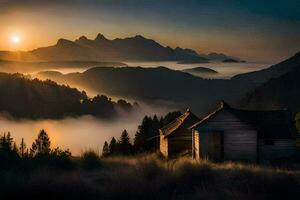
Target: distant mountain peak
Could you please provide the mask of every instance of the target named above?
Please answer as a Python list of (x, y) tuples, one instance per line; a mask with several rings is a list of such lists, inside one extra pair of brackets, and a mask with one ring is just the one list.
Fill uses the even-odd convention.
[(108, 40), (103, 34), (99, 33), (98, 34), (95, 39), (95, 41), (104, 41), (102, 40), (107, 41)]
[(141, 35), (137, 35), (133, 38), (140, 39), (148, 39), (146, 38)]
[(57, 41), (57, 46), (61, 46), (72, 45), (74, 44), (72, 41), (65, 39), (62, 38)]
[(226, 55), (222, 53), (221, 53), (212, 52), (207, 55), (212, 56), (222, 56), (226, 57)]
[(90, 40), (85, 36), (81, 36), (81, 38), (80, 36), (78, 40), (81, 41), (85, 41)]

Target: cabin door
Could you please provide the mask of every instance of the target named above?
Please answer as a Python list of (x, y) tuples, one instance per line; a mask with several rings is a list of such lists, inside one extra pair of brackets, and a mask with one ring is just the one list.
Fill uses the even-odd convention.
[(199, 137), (200, 143), (200, 147), (201, 157), (203, 158), (207, 158), (211, 160), (218, 161), (223, 161), (224, 157), (224, 148), (223, 133), (221, 132), (215, 131), (217, 132), (209, 132), (200, 134), (200, 139)]

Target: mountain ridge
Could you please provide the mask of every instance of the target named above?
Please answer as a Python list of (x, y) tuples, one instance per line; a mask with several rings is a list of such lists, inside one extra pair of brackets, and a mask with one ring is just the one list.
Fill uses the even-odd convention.
[[(40, 47), (26, 52), (10, 52), (0, 51), (0, 59), (7, 60), (34, 61), (71, 61), (76, 60), (89, 61), (93, 60), (94, 61), (177, 61), (202, 62), (210, 60), (208, 55), (206, 56), (198, 53), (193, 49), (177, 47), (175, 49), (168, 46), (164, 46), (152, 39), (147, 38), (141, 35), (137, 35), (132, 37), (120, 38), (116, 38), (111, 40), (106, 38), (103, 34), (99, 33), (94, 39), (90, 39), (85, 36), (81, 36), (73, 41), (67, 39), (61, 38), (53, 45), (44, 47)], [(223, 54), (221, 55), (227, 58), (232, 58)]]
[[(216, 79), (212, 80), (200, 78), (184, 72), (173, 70), (163, 67), (152, 68), (132, 67), (124, 67), (118, 68), (112, 67), (92, 68), (82, 73), (78, 73), (62, 75), (57, 76), (53, 73), (51, 77), (45, 73), (41, 73), (43, 79), (49, 78), (60, 83), (77, 84), (94, 91), (98, 93), (103, 93), (114, 96), (120, 96), (126, 98), (140, 99), (149, 101), (160, 100), (169, 101), (173, 103), (177, 103), (184, 107), (188, 106), (201, 113), (208, 111), (217, 102), (222, 99), (234, 105), (239, 106), (239, 101), (248, 94), (254, 91), (257, 87), (273, 78), (277, 78), (277, 68), (284, 68), (283, 74), (297, 67), (298, 60), (298, 56), (294, 56), (268, 68), (271, 75), (263, 76), (264, 74), (257, 76), (262, 72), (258, 71), (253, 73), (250, 78), (246, 76), (242, 75), (238, 78), (233, 78), (228, 80)], [(253, 82), (252, 80), (262, 75), (261, 82)]]

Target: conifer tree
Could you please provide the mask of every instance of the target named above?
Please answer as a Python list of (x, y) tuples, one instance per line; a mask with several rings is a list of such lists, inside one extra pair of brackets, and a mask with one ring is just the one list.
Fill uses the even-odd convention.
[(113, 136), (112, 138), (109, 145), (109, 154), (111, 155), (115, 155), (117, 152), (116, 153), (117, 149), (117, 143), (115, 138)]
[(110, 151), (109, 150), (109, 146), (107, 142), (108, 141), (105, 141), (103, 147), (102, 153), (102, 157), (107, 157), (109, 155)]
[(24, 141), (24, 138), (22, 138), (19, 149), (19, 154), (20, 152), (21, 157), (25, 157), (26, 151), (26, 145)]
[(31, 152), (32, 156), (39, 155), (46, 155), (50, 154), (51, 151), (50, 146), (51, 143), (48, 134), (44, 131), (46, 130), (41, 130), (38, 136), (38, 137), (32, 145)]
[(19, 150), (17, 146), (16, 142), (14, 142), (13, 145), (12, 151), (18, 154), (19, 154)]
[(145, 116), (141, 124), (141, 125), (138, 126), (138, 130), (135, 135), (134, 142), (134, 148), (135, 152), (140, 153), (147, 151), (147, 141), (148, 133), (147, 133), (149, 129), (151, 122), (151, 118), (150, 118), (147, 116)]
[(121, 136), (118, 142), (118, 151), (120, 154), (127, 155), (132, 153), (132, 146), (130, 142), (130, 138), (128, 133), (126, 129), (121, 133)]

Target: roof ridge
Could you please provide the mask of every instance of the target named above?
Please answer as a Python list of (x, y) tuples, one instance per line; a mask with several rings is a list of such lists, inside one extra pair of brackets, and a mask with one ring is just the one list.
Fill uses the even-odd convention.
[(197, 117), (198, 120), (198, 117), (191, 112), (189, 111), (187, 111), (175, 119), (170, 123), (161, 128), (160, 127), (160, 131), (162, 131), (165, 136), (166, 136), (170, 134), (180, 127), (185, 121), (189, 116), (193, 116)]

